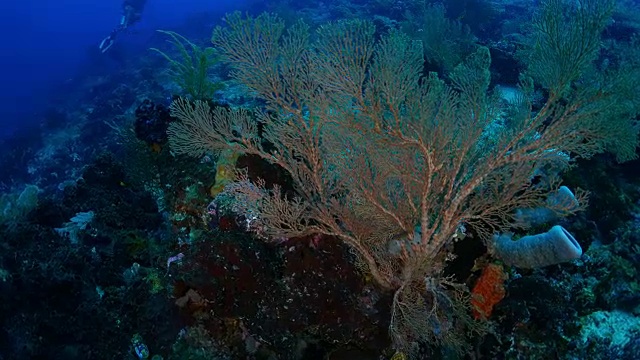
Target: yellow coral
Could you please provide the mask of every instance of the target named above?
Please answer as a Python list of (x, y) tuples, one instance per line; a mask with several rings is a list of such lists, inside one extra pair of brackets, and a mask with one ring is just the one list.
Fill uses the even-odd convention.
[(215, 182), (210, 189), (210, 195), (214, 197), (219, 194), (223, 190), (226, 185), (234, 180), (235, 169), (235, 165), (238, 158), (240, 154), (229, 149), (221, 152), (217, 162)]

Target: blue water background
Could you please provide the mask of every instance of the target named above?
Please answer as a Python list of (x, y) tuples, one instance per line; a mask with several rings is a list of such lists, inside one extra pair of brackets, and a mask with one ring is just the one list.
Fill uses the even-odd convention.
[[(81, 72), (91, 71), (93, 65), (96, 72), (110, 71), (97, 57), (97, 45), (119, 22), (121, 15), (121, 0), (23, 0), (18, 1), (1, 1), (0, 6), (0, 87), (0, 140), (4, 139), (37, 126), (42, 112), (50, 105), (51, 98), (64, 84), (72, 81)], [(210, 20), (213, 25), (225, 12), (235, 9), (243, 9), (245, 1), (217, 0), (148, 0), (144, 11), (142, 20), (118, 38), (118, 46), (125, 49), (125, 56), (134, 57), (139, 53), (148, 51), (150, 38), (156, 29), (170, 29), (183, 25), (191, 19), (197, 19), (199, 15)], [(201, 37), (205, 38), (210, 34), (211, 26), (203, 24)]]

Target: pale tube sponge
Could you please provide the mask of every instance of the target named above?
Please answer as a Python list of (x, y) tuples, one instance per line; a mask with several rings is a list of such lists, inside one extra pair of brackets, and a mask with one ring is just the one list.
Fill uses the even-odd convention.
[(496, 235), (493, 238), (493, 252), (495, 256), (502, 260), (505, 264), (522, 268), (535, 268), (562, 263), (576, 259), (582, 255), (582, 251), (581, 247), (574, 237), (565, 229), (559, 225), (555, 225), (547, 232), (539, 234), (526, 236), (514, 241), (511, 236), (506, 234)]
[(535, 226), (551, 222), (557, 220), (560, 216), (554, 209), (560, 208), (573, 209), (579, 208), (580, 204), (571, 190), (565, 186), (561, 186), (558, 190), (548, 196), (546, 202), (548, 206), (544, 206), (535, 208), (525, 208), (516, 210), (515, 215), (517, 222), (531, 226)]

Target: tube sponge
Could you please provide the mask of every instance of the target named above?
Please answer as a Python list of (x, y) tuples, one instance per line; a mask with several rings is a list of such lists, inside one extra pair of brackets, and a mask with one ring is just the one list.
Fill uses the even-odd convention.
[(494, 255), (502, 260), (505, 264), (523, 268), (535, 268), (562, 263), (579, 258), (582, 254), (582, 250), (579, 244), (571, 234), (560, 225), (555, 225), (547, 232), (523, 237), (516, 241), (512, 240), (510, 235), (503, 234), (494, 236), (493, 241), (493, 249)]
[(553, 221), (558, 218), (558, 214), (553, 209), (561, 208), (570, 209), (577, 209), (579, 205), (578, 201), (572, 191), (567, 186), (561, 186), (558, 190), (550, 195), (546, 200), (547, 206), (535, 208), (516, 209), (515, 216), (518, 222), (525, 224), (529, 226), (539, 225)]

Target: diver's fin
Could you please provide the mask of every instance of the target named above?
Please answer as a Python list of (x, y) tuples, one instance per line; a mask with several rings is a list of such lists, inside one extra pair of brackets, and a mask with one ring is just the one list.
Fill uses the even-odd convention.
[(114, 41), (113, 37), (110, 35), (103, 39), (99, 46), (100, 49), (102, 53), (104, 53), (113, 45)]

